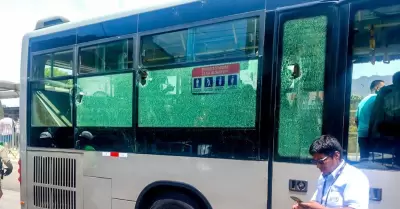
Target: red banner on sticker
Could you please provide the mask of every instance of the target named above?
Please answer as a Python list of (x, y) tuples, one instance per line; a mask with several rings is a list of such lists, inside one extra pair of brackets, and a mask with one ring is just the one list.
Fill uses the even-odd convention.
[(238, 63), (234, 63), (236, 64), (221, 65), (215, 66), (211, 66), (196, 68), (193, 69), (192, 73), (192, 77), (199, 77), (208, 76), (221, 75), (232, 74), (236, 74), (240, 72), (240, 64)]

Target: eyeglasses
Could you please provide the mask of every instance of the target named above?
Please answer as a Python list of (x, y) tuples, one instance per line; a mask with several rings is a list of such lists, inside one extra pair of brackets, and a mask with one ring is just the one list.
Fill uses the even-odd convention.
[(321, 165), (325, 163), (325, 162), (328, 158), (328, 156), (327, 156), (323, 158), (318, 160), (312, 160), (312, 163), (315, 164), (321, 164)]

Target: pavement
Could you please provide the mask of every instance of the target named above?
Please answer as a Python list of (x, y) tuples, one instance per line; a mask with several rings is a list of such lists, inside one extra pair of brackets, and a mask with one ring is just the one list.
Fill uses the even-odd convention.
[(20, 202), (20, 193), (15, 191), (3, 189), (3, 195), (1, 199), (0, 200), (0, 209), (21, 209)]
[(2, 183), (1, 181), (3, 193), (2, 199), (1, 197), (0, 201), (0, 209), (21, 209), (20, 202), (20, 184), (18, 180), (18, 159), (15, 158), (19, 156), (18, 155), (17, 153), (12, 153), (16, 155), (9, 155), (11, 161), (13, 165), (13, 172), (8, 176), (3, 178)]

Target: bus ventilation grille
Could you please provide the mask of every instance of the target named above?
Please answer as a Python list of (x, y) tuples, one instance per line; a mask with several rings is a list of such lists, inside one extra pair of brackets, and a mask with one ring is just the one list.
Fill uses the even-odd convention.
[(54, 157), (34, 156), (33, 190), (34, 196), (33, 202), (35, 207), (47, 209), (56, 209), (60, 208), (71, 209), (76, 209), (76, 159)]

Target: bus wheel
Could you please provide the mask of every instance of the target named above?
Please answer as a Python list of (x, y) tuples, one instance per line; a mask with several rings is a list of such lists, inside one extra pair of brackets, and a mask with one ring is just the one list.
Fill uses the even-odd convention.
[(196, 202), (191, 197), (181, 193), (166, 193), (155, 198), (155, 199), (151, 205), (150, 209), (200, 209), (200, 208)]

